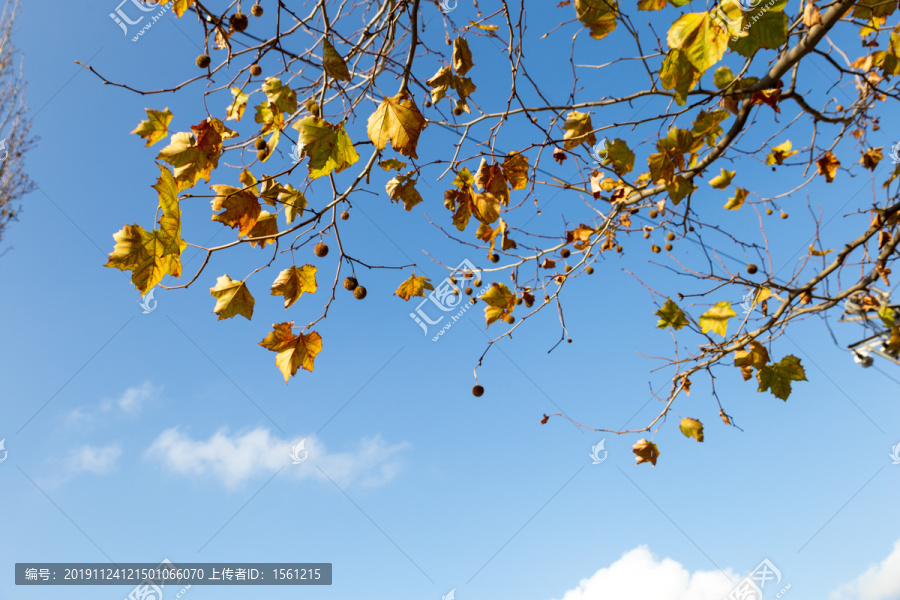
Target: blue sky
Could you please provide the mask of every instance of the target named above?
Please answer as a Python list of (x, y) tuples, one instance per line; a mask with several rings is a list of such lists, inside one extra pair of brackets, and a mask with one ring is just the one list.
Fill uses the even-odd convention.
[[(301, 372), (286, 387), (271, 353), (257, 346), (271, 323), (287, 320), (278, 300), (258, 292), (255, 318), (217, 322), (207, 290), (220, 274), (252, 269), (260, 259), (251, 251), (214, 261), (190, 290), (155, 291), (156, 309), (144, 315), (126, 274), (102, 266), (122, 223), (151, 223), (155, 209), (153, 152), (128, 133), (143, 117), (143, 109), (172, 107), (174, 132), (203, 119), (188, 96), (144, 97), (104, 85), (73, 61), (87, 62), (111, 78), (156, 89), (195, 75), (190, 27), (167, 16), (133, 44), (108, 17), (115, 3), (95, 2), (86, 7), (56, 1), (23, 4), (16, 39), (24, 55), (34, 133), (42, 139), (27, 164), (40, 188), (26, 199), (20, 222), (8, 228), (1, 265), (0, 319), (5, 342), (0, 349), (0, 434), (9, 456), (0, 466), (0, 599), (124, 598), (130, 587), (14, 588), (15, 562), (215, 562), (332, 562), (335, 584), (311, 589), (253, 588), (258, 598), (440, 598), (455, 588), (458, 599), (589, 600), (606, 597), (719, 598), (765, 558), (779, 567), (790, 598), (900, 598), (900, 531), (896, 514), (900, 471), (888, 455), (900, 441), (899, 369), (887, 364), (863, 372), (833, 340), (819, 319), (801, 323), (775, 344), (774, 354), (800, 356), (810, 381), (796, 384), (788, 403), (757, 392), (730, 366), (716, 371), (716, 391), (743, 431), (721, 425), (709, 381), (698, 378), (676, 411), (706, 423), (706, 442), (686, 440), (671, 419), (655, 437), (662, 453), (657, 467), (635, 466), (631, 446), (637, 438), (583, 431), (558, 418), (541, 427), (541, 414), (562, 411), (580, 422), (613, 428), (643, 426), (659, 409), (647, 390), (666, 389), (668, 375), (640, 353), (657, 356), (671, 348), (670, 333), (655, 329), (654, 299), (626, 270), (653, 277), (656, 287), (674, 295), (684, 279), (652, 265), (642, 240), (630, 240), (623, 258), (605, 258), (566, 295), (566, 319), (574, 342), (546, 353), (559, 337), (559, 323), (549, 314), (490, 352), (478, 376), (487, 394), (473, 398), (471, 371), (487, 340), (480, 306), (470, 311), (435, 344), (408, 317), (413, 307), (390, 295), (401, 279), (396, 273), (359, 273), (370, 294), (363, 303), (340, 293), (322, 332), (324, 347), (313, 374)], [(350, 244), (380, 264), (419, 263), (424, 274), (443, 277), (423, 248), (453, 264), (465, 258), (485, 262), (428, 227), (427, 216), (449, 222), (440, 200), (447, 181), (420, 188), (427, 201), (408, 215), (382, 194), (359, 201), (343, 231)], [(781, 202), (793, 221), (767, 223), (769, 243), (786, 258), (809, 245), (798, 224), (811, 231), (806, 195)], [(833, 184), (812, 186), (809, 201), (828, 218), (841, 215), (869, 180), (842, 174)], [(474, 78), (486, 100), (503, 98), (503, 57), (485, 40), (476, 41)], [(184, 201), (186, 238), (201, 244), (223, 229), (209, 221), (206, 199)], [(542, 214), (533, 225), (558, 235), (561, 212), (578, 210), (579, 199), (550, 191), (541, 196)], [(573, 84), (549, 61), (535, 61), (534, 71), (563, 102)], [(586, 75), (577, 98), (619, 90), (625, 81)], [(750, 167), (745, 183), (771, 192), (785, 187), (764, 168)], [(244, 598), (245, 589), (194, 586), (187, 598)], [(854, 221), (836, 217), (822, 231), (825, 246), (838, 244)], [(320, 310), (321, 299), (307, 294), (291, 309), (298, 322)], [(442, 148), (453, 138), (434, 125), (424, 134), (430, 148)], [(898, 122), (885, 118), (876, 145), (894, 145)], [(571, 7), (531, 15), (531, 23), (571, 18)], [(859, 338), (853, 326), (831, 323), (842, 346)], [(309, 460), (292, 465), (289, 447), (306, 438)], [(694, 199), (720, 206), (727, 196), (703, 187)], [(759, 226), (725, 214), (726, 224), (754, 236)], [(604, 438), (608, 460), (592, 465), (590, 449)], [(471, 5), (461, 1), (454, 17), (462, 23), (475, 15)], [(686, 242), (676, 250), (684, 261), (701, 255)], [(188, 250), (185, 271), (191, 275), (201, 261)], [(525, 137), (512, 133), (499, 144), (510, 150)], [(423, 80), (439, 60), (421, 60)], [(330, 258), (316, 262), (323, 274), (335, 266)], [(423, 12), (438, 20), (438, 8), (425, 4)], [(624, 38), (610, 38), (611, 53)], [(574, 175), (569, 164), (557, 176)]]

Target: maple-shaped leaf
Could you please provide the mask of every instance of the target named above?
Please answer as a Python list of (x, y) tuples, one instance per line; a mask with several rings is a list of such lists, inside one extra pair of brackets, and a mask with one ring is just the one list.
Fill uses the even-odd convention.
[(720, 61), (728, 45), (729, 35), (712, 14), (705, 12), (687, 13), (674, 22), (668, 33), (667, 40), (669, 48), (682, 50), (689, 61), (701, 74)]
[(210, 187), (217, 195), (211, 202), (212, 211), (224, 210), (224, 212), (212, 215), (212, 220), (239, 229), (239, 235), (245, 236), (252, 230), (260, 216), (261, 212), (260, 203), (254, 194), (248, 190), (244, 190), (225, 185), (214, 185)]
[(288, 308), (298, 300), (303, 293), (313, 293), (317, 291), (317, 284), (315, 275), (317, 271), (316, 267), (308, 264), (301, 267), (293, 266), (288, 269), (283, 270), (278, 276), (271, 287), (271, 295), (282, 295), (284, 298), (285, 309)]
[(879, 147), (877, 148), (868, 148), (862, 155), (860, 162), (865, 168), (874, 171), (878, 164), (883, 158), (883, 152), (882, 154), (883, 147)]
[[(277, 223), (277, 219), (276, 215), (264, 210), (260, 212), (256, 222), (247, 235), (248, 238), (254, 238), (274, 235), (278, 233)], [(275, 238), (269, 238), (265, 239), (248, 241), (252, 247), (258, 247), (263, 248), (268, 244), (275, 244)]]
[(494, 282), (491, 286), (480, 298), (488, 305), (484, 309), (487, 326), (512, 314), (515, 305), (516, 297), (504, 284)]
[(707, 145), (711, 147), (716, 145), (718, 137), (722, 135), (723, 130), (720, 124), (730, 116), (728, 112), (723, 110), (715, 110), (711, 111), (701, 111), (693, 123), (692, 132), (695, 136), (704, 140)]
[(502, 172), (510, 187), (514, 190), (524, 189), (527, 185), (528, 177), (528, 158), (520, 153), (514, 151), (507, 154), (501, 166)]
[(333, 125), (321, 118), (310, 116), (296, 122), (293, 126), (300, 133), (298, 142), (304, 149), (304, 153), (310, 158), (308, 166), (310, 178), (315, 179), (329, 174), (333, 171), (340, 172), (356, 163), (360, 158), (344, 128), (344, 122)]
[(226, 120), (240, 121), (242, 117), (249, 100), (249, 95), (243, 92), (240, 88), (232, 87), (230, 91), (233, 97), (233, 101), (227, 108), (227, 113)]
[(615, 172), (621, 176), (629, 173), (633, 170), (635, 155), (624, 140), (616, 138), (611, 142), (607, 140), (605, 146), (605, 155), (602, 162), (603, 165), (610, 165)]
[(323, 67), (327, 75), (337, 80), (350, 81), (351, 76), (343, 57), (337, 51), (327, 38), (323, 40)]
[(739, 187), (735, 187), (735, 195), (729, 199), (723, 207), (724, 208), (730, 210), (738, 210), (744, 203), (749, 194), (748, 190)]
[(407, 301), (416, 296), (425, 297), (424, 290), (434, 290), (433, 286), (428, 278), (424, 276), (418, 276), (412, 275), (400, 285), (394, 294)]
[(466, 40), (462, 37), (458, 37), (453, 41), (452, 61), (453, 67), (459, 76), (464, 76), (474, 65), (472, 55)]
[(589, 245), (591, 237), (594, 233), (594, 229), (582, 223), (574, 230), (567, 231), (566, 244), (573, 244), (577, 249), (582, 250), (586, 248)]
[(595, 145), (597, 141), (593, 132), (593, 128), (589, 114), (573, 110), (567, 116), (563, 127), (565, 131), (564, 138), (564, 149), (569, 150), (578, 146), (584, 142), (591, 146)]
[(287, 223), (289, 224), (293, 222), (297, 216), (301, 215), (307, 204), (307, 200), (302, 192), (293, 188), (290, 184), (283, 187), (283, 191), (278, 194), (278, 201), (284, 205), (284, 212)]
[(467, 97), (476, 91), (477, 87), (472, 83), (471, 79), (454, 74), (449, 66), (443, 66), (430, 78), (426, 81), (426, 85), (432, 88), (430, 93), (432, 103), (436, 104), (446, 96), (448, 90), (454, 90), (459, 98), (458, 107), (467, 113), (471, 112), (466, 101)]
[(215, 286), (209, 291), (217, 300), (213, 312), (218, 316), (218, 320), (232, 318), (238, 314), (251, 321), (255, 302), (244, 281), (233, 281), (227, 274), (218, 278)]
[(699, 317), (699, 324), (703, 333), (712, 331), (724, 337), (727, 337), (727, 321), (731, 318), (736, 316), (735, 312), (731, 307), (731, 303), (727, 301), (721, 301), (716, 304), (706, 312)]
[(654, 314), (659, 317), (657, 328), (664, 329), (671, 326), (676, 331), (690, 324), (685, 314), (671, 299), (667, 299), (666, 303), (657, 311)]
[(146, 139), (145, 147), (151, 146), (165, 137), (168, 133), (168, 126), (173, 116), (168, 107), (162, 111), (146, 108), (148, 119), (141, 122), (131, 133), (136, 134), (142, 138)]
[(306, 370), (312, 372), (314, 368), (314, 359), (322, 349), (322, 337), (316, 332), (296, 335), (292, 333), (293, 321), (273, 325), (273, 330), (258, 344), (265, 348), (277, 353), (276, 364), (283, 375), (286, 383), (301, 367)]
[(482, 223), (491, 224), (497, 221), (500, 215), (501, 201), (495, 196), (488, 192), (471, 194), (472, 201), (471, 206), (472, 215)]
[(395, 203), (402, 200), (406, 211), (410, 211), (415, 206), (423, 201), (423, 199), (418, 191), (415, 187), (416, 180), (414, 178), (415, 173), (411, 171), (406, 174), (399, 174), (387, 182), (386, 187), (386, 191), (390, 199)]
[(509, 204), (510, 192), (501, 167), (499, 164), (495, 163), (488, 164), (486, 160), (482, 159), (479, 168), (474, 177), (474, 184), (495, 197), (505, 206)]
[(636, 464), (639, 464), (648, 462), (655, 466), (660, 453), (656, 444), (645, 439), (642, 439), (633, 445), (632, 451), (637, 457)]
[(751, 379), (754, 368), (758, 370), (762, 369), (770, 360), (768, 352), (762, 344), (754, 340), (750, 342), (749, 349), (743, 349), (735, 351), (734, 365), (740, 368), (744, 381)]
[(834, 179), (837, 170), (840, 166), (840, 162), (834, 154), (830, 152), (826, 152), (823, 156), (818, 159), (816, 163), (818, 173), (825, 176), (827, 182), (831, 183)]
[(105, 266), (132, 271), (131, 280), (137, 290), (144, 294), (157, 284), (167, 274), (180, 278), (182, 268), (180, 260), (181, 253), (186, 247), (186, 243), (181, 237), (181, 213), (177, 193), (177, 186), (171, 171), (159, 164), (161, 175), (154, 187), (158, 194), (160, 211), (159, 228), (148, 232), (136, 224), (126, 225), (113, 236), (116, 243)]
[(288, 86), (283, 84), (279, 78), (275, 77), (269, 77), (265, 81), (261, 89), (267, 96), (268, 103), (274, 105), (278, 112), (292, 114), (297, 110), (297, 101), (296, 92)]
[(728, 171), (723, 168), (720, 169), (720, 174), (709, 181), (709, 183), (713, 188), (720, 189), (724, 189), (729, 186), (736, 173), (735, 171)]
[(779, 145), (771, 147), (771, 149), (766, 159), (766, 165), (782, 165), (784, 160), (798, 153), (798, 150), (792, 150), (792, 144), (790, 140), (788, 140)]
[(703, 425), (701, 421), (693, 418), (686, 417), (681, 420), (679, 427), (680, 431), (688, 438), (692, 438), (699, 442), (703, 442), (704, 438)]
[(777, 363), (765, 366), (758, 371), (757, 376), (759, 384), (758, 392), (769, 390), (775, 397), (786, 401), (792, 392), (792, 381), (807, 381), (805, 371), (800, 363), (800, 359), (792, 355), (788, 355)]
[(384, 150), (389, 140), (396, 152), (414, 159), (418, 158), (416, 148), (419, 137), (426, 126), (426, 121), (407, 92), (403, 91), (395, 96), (383, 98), (378, 108), (369, 118), (367, 124), (367, 132), (369, 137), (379, 150)]
[(220, 120), (211, 117), (191, 128), (194, 133), (182, 132), (176, 133), (171, 136), (169, 145), (162, 149), (157, 157), (175, 167), (174, 176), (180, 191), (192, 187), (202, 178), (208, 182), (212, 170), (218, 167), (218, 160), (221, 154), (223, 140), (236, 137), (237, 133), (227, 128)]
[(575, 0), (574, 5), (578, 20), (588, 28), (590, 32), (590, 37), (598, 40), (604, 38), (616, 28), (617, 23), (618, 5), (615, 0)]

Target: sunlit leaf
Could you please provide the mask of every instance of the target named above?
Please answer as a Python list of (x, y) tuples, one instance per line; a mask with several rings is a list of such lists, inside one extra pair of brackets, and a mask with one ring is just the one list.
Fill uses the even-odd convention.
[(227, 275), (222, 275), (217, 280), (216, 286), (210, 289), (210, 293), (215, 297), (217, 301), (213, 311), (218, 316), (218, 320), (232, 318), (237, 315), (243, 316), (250, 321), (252, 317), (255, 301), (244, 281), (234, 281)]
[(146, 140), (145, 147), (151, 146), (168, 135), (168, 126), (173, 116), (168, 107), (162, 111), (150, 109), (145, 109), (147, 113), (148, 119), (141, 122), (131, 133), (136, 134)]
[(271, 288), (271, 295), (282, 295), (284, 298), (284, 308), (287, 309), (292, 305), (305, 293), (313, 293), (317, 291), (317, 286), (316, 277), (317, 267), (308, 264), (301, 267), (293, 266), (282, 271), (275, 280)]

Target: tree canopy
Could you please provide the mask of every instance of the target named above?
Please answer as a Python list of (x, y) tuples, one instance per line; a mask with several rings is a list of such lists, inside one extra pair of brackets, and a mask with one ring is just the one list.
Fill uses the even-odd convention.
[[(900, 146), (877, 146), (879, 118), (900, 97), (892, 79), (900, 74), (900, 21), (890, 22), (898, 3), (875, 0), (712, 2), (677, 0), (566, 0), (553, 7), (501, 1), (472, 21), (455, 21), (456, 2), (288, 3), (276, 0), (218, 3), (172, 0), (172, 10), (203, 49), (194, 78), (147, 90), (137, 81), (117, 81), (85, 64), (102, 82), (145, 95), (151, 104), (134, 130), (158, 166), (156, 221), (122, 226), (106, 265), (129, 272), (136, 291), (187, 288), (199, 280), (213, 255), (244, 251), (258, 254), (256, 269), (218, 274), (209, 300), (218, 319), (251, 318), (257, 297), (284, 303), (285, 321), (260, 329), (260, 347), (271, 352), (284, 379), (313, 376), (317, 357), (333, 351), (321, 329), (338, 293), (366, 298), (365, 278), (376, 271), (395, 282), (398, 303), (441, 293), (482, 309), (491, 338), (482, 352), (473, 352), (475, 396), (486, 392), (476, 378), (486, 354), (540, 314), (557, 315), (561, 335), (548, 348), (570, 341), (563, 293), (586, 293), (583, 277), (598, 278), (630, 254), (648, 258), (634, 275), (658, 301), (656, 315), (620, 313), (636, 326), (668, 330), (673, 342), (668, 358), (656, 359), (651, 368), (666, 368), (672, 380), (655, 419), (630, 433), (653, 432), (663, 425), (696, 378), (736, 368), (750, 386), (785, 401), (808, 374), (798, 356), (776, 352), (772, 342), (804, 318), (839, 313), (850, 299), (884, 332), (886, 353), (900, 352), (900, 323), (876, 286), (888, 287), (900, 237)], [(422, 275), (415, 264), (376, 264), (364, 245), (342, 237), (342, 224), (362, 201), (393, 202), (400, 220), (427, 211), (431, 236), (453, 241), (479, 260), (460, 270), (452, 258), (431, 257), (446, 269), (446, 283)], [(819, 240), (825, 217), (809, 192), (851, 176), (865, 183), (851, 198), (828, 198), (829, 214), (840, 212), (843, 240), (829, 249)], [(229, 242), (210, 247), (193, 238), (182, 205), (209, 200), (208, 218), (231, 230)], [(661, 452), (649, 435), (633, 445), (638, 462), (655, 464)], [(206, 256), (200, 267), (184, 274), (180, 256), (192, 244)], [(704, 423), (679, 414), (683, 436), (703, 442)], [(192, 99), (191, 114), (174, 115), (165, 104), (170, 93)], [(544, 199), (557, 194), (566, 199), (563, 217), (543, 214)], [(772, 250), (772, 235), (801, 244), (800, 254)], [(292, 307), (304, 293), (319, 299), (315, 314)], [(733, 423), (714, 386), (711, 397), (725, 426)], [(676, 246), (689, 245), (700, 251), (680, 255)], [(806, 206), (809, 219), (787, 211)]]

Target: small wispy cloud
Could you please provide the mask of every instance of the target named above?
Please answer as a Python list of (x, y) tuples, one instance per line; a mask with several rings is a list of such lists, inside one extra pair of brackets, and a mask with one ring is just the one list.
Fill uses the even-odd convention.
[(249, 432), (230, 434), (227, 429), (220, 430), (207, 439), (194, 439), (176, 427), (163, 431), (145, 452), (145, 457), (159, 462), (173, 472), (183, 475), (211, 475), (227, 488), (234, 489), (250, 478), (273, 473), (286, 466), (286, 475), (300, 479), (331, 479), (340, 485), (378, 486), (394, 478), (401, 468), (396, 455), (409, 446), (405, 443), (390, 444), (378, 436), (362, 439), (352, 451), (330, 452), (318, 438), (311, 436), (305, 437), (305, 448), (309, 457), (301, 464), (291, 464), (291, 448), (302, 438), (282, 439), (265, 428), (259, 427)]
[(161, 392), (161, 388), (154, 386), (149, 380), (138, 385), (129, 387), (117, 397), (103, 399), (97, 405), (76, 407), (67, 414), (67, 421), (70, 426), (77, 427), (84, 426), (93, 422), (103, 413), (118, 410), (127, 414), (137, 414), (143, 406), (153, 399), (158, 398)]
[(122, 452), (120, 445), (115, 443), (107, 446), (99, 447), (86, 445), (71, 451), (67, 461), (68, 472), (73, 476), (83, 472), (90, 472), (96, 474), (104, 474), (113, 470)]

